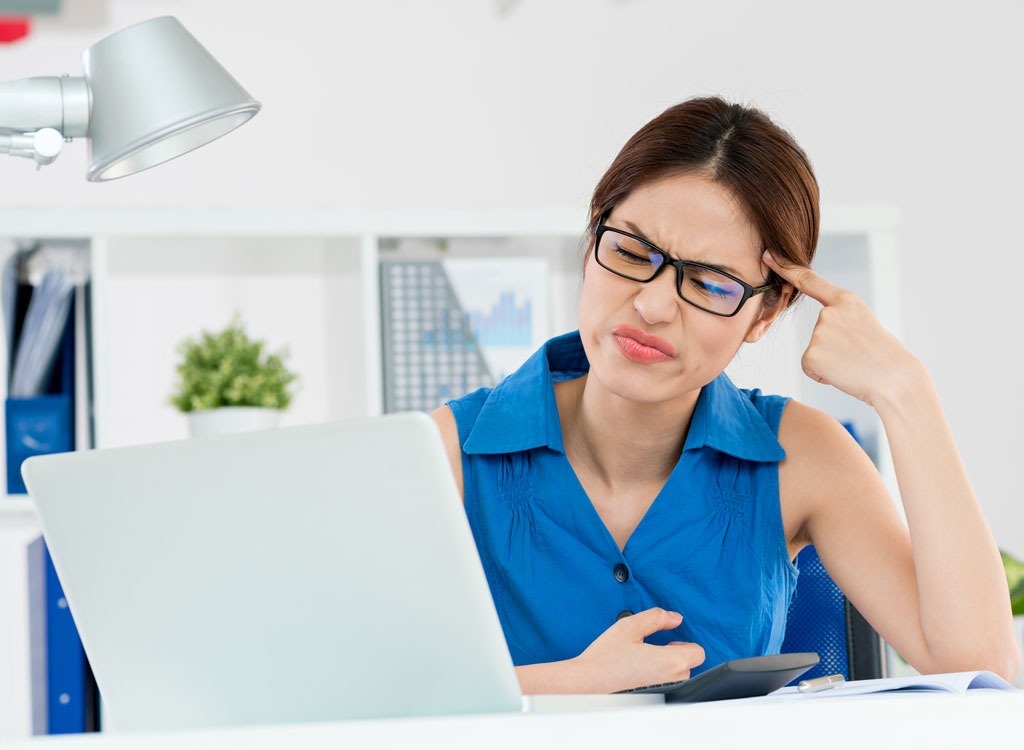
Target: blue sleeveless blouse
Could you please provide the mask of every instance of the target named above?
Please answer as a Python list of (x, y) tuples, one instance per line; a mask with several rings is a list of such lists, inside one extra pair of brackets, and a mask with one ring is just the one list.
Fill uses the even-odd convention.
[(701, 390), (678, 465), (621, 551), (586, 495), (565, 455), (553, 383), (580, 377), (590, 369), (577, 331), (550, 340), (518, 370), (492, 389), (482, 389), (450, 402), (462, 444), (465, 509), (515, 665), (556, 661), (575, 657), (620, 617), (657, 606), (684, 614), (680, 628), (651, 635), (646, 641), (657, 645), (679, 640), (699, 643), (706, 651), (706, 661), (694, 674), (729, 659), (779, 652), (798, 573), (788, 556), (780, 509), (777, 463), (786, 456), (776, 437), (785, 398), (739, 389), (723, 374)]

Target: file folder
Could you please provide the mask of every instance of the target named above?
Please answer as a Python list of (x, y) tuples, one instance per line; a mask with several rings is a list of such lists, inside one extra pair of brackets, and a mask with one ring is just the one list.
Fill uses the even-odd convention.
[[(82, 406), (88, 419), (90, 394), (75, 375), (81, 360), (88, 370), (88, 279), (68, 288), (69, 280), (35, 286), (24, 280), (16, 266), (5, 269), (4, 310), (8, 341), (7, 397), (5, 401), (6, 490), (11, 495), (27, 493), (20, 471), (23, 461), (29, 457), (91, 447), (91, 419), (82, 425)], [(75, 733), (99, 729), (98, 692), (73, 619), (42, 537), (28, 547), (29, 574), (32, 723), (33, 734)], [(44, 315), (29, 313), (34, 295), (49, 305)], [(18, 369), (15, 355), (24, 346), (30, 355)]]
[(20, 399), (7, 398), (5, 404), (5, 420), (7, 455), (7, 493), (12, 494), (24, 494), (26, 490), (20, 471), (21, 463), (30, 456), (69, 451), (74, 448), (73, 442), (74, 428), (71, 394), (56, 394)]
[(26, 490), (20, 472), (21, 463), (30, 456), (75, 450), (75, 317), (73, 309), (68, 316), (45, 394), (23, 398), (6, 398), (5, 404), (7, 494), (24, 494)]
[(59, 580), (43, 538), (39, 537), (29, 545), (30, 639), (33, 706), (32, 726), (34, 734), (57, 734), (86, 732), (98, 729), (98, 695), (95, 683)]

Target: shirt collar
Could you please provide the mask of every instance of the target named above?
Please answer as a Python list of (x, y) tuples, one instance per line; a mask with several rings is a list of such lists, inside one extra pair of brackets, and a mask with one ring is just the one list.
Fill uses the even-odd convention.
[(527, 360), (520, 368), (497, 385), (488, 396), (463, 447), (466, 453), (494, 454), (518, 452), (545, 446), (564, 454), (560, 424), (554, 392), (554, 383), (580, 377), (590, 370), (578, 332), (572, 332), (550, 340)]
[(684, 446), (684, 451), (696, 450), (705, 446), (743, 460), (763, 462), (778, 462), (785, 458), (785, 452), (772, 429), (751, 401), (748, 393), (737, 388), (723, 372), (703, 388), (697, 402)]
[[(489, 394), (463, 447), (466, 454), (496, 454), (517, 452), (542, 447), (565, 453), (554, 393), (554, 383), (580, 377), (590, 370), (579, 333), (573, 332), (550, 340), (515, 372), (504, 380)], [(706, 446), (741, 459), (755, 461), (776, 462), (785, 458), (785, 453), (772, 430), (747, 396), (723, 373), (703, 388), (697, 402), (683, 451), (695, 450)], [(541, 408), (523, 408), (535, 404)]]

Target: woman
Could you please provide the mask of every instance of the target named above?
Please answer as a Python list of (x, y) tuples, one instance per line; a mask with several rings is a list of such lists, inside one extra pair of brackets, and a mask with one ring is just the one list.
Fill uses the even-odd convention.
[[(797, 574), (792, 562), (804, 545), (813, 544), (834, 580), (885, 640), (922, 673), (989, 669), (1012, 680), (1020, 664), (998, 550), (974, 495), (927, 371), (878, 322), (860, 299), (809, 270), (819, 230), (818, 188), (808, 160), (794, 140), (759, 111), (710, 97), (672, 106), (631, 137), (599, 183), (592, 198), (578, 332), (554, 339), (500, 385), (458, 399), (432, 413), (443, 435), (524, 693), (608, 692), (686, 678), (701, 666), (779, 650)], [(873, 406), (888, 437), (908, 524), (902, 522), (874, 465), (835, 419), (795, 401), (736, 388), (722, 372), (741, 344), (756, 342), (800, 292), (824, 305), (802, 363), (804, 372)]]

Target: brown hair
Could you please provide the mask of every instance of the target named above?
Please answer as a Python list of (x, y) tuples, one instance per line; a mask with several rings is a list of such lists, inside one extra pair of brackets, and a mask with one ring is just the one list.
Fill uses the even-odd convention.
[[(794, 138), (758, 109), (730, 103), (718, 97), (694, 98), (670, 107), (635, 133), (620, 151), (595, 188), (590, 207), (590, 253), (594, 234), (602, 217), (639, 186), (674, 174), (698, 172), (730, 189), (761, 236), (764, 246), (781, 260), (810, 266), (817, 244), (820, 218), (818, 186), (809, 160)], [(775, 304), (779, 299), (778, 291), (766, 295), (765, 305)], [(782, 281), (773, 274), (778, 288)]]

